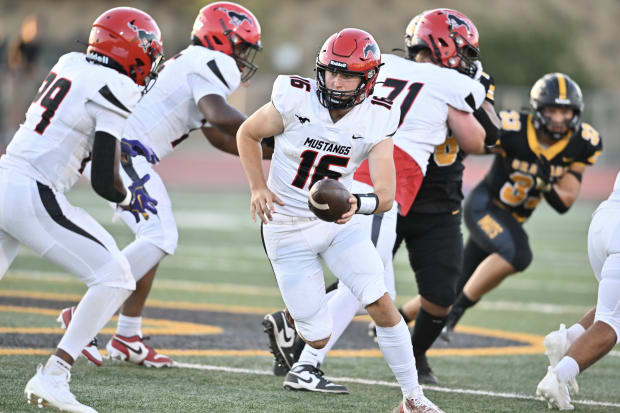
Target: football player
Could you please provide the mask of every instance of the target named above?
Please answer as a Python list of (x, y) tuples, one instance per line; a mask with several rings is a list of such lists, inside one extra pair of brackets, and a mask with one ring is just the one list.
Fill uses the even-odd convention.
[(143, 190), (149, 175), (137, 176), (135, 182), (123, 184), (119, 175), (120, 139), (127, 118), (141, 96), (141, 87), (147, 87), (162, 57), (161, 33), (156, 23), (148, 14), (134, 8), (122, 7), (109, 10), (96, 19), (91, 30), (86, 54), (74, 52), (62, 56), (43, 82), (27, 112), (26, 117), (0, 161), (0, 252), (0, 278), (4, 275), (17, 254), (19, 243), (23, 244), (80, 278), (89, 287), (73, 315), (73, 321), (45, 366), (39, 364), (36, 374), (26, 384), (25, 393), (29, 403), (72, 412), (96, 412), (91, 408), (78, 402), (69, 389), (70, 369), (81, 350), (106, 323), (136, 286), (128, 263), (107, 231), (83, 210), (72, 206), (64, 195), (77, 181), (86, 160), (92, 158), (92, 186), (97, 194), (138, 217), (156, 212), (155, 201)]
[(495, 288), (509, 275), (525, 270), (532, 261), (532, 254), (527, 235), (522, 225), (544, 198), (551, 207), (561, 214), (566, 212), (577, 198), (586, 166), (594, 164), (602, 149), (602, 138), (590, 124), (580, 121), (584, 106), (581, 91), (577, 83), (564, 73), (549, 73), (540, 78), (533, 86), (530, 93), (531, 111), (502, 111), (500, 115), (502, 123), (494, 161), (487, 175), (470, 193), (465, 203), (465, 222), (470, 233), (465, 249), (462, 276), (459, 287), (460, 293), (450, 313), (442, 337), (449, 341), (454, 327), (467, 309), (479, 301), (483, 295)]
[(578, 390), (576, 376), (611, 351), (620, 340), (620, 173), (618, 173), (612, 192), (608, 199), (599, 205), (593, 216), (588, 234), (588, 251), (590, 263), (596, 278), (599, 283), (597, 303), (596, 307), (585, 314), (580, 321), (568, 329), (562, 324), (559, 330), (553, 331), (545, 337), (544, 344), (550, 363), (546, 374), (537, 387), (537, 394), (547, 400), (549, 406), (565, 410), (572, 409), (570, 395), (574, 395)]
[[(122, 304), (116, 332), (105, 347), (110, 357), (149, 367), (171, 366), (173, 362), (169, 357), (158, 353), (144, 342), (141, 330), (142, 320), (141, 314), (159, 263), (165, 256), (173, 254), (177, 246), (178, 234), (170, 198), (162, 180), (151, 165), (168, 155), (196, 129), (203, 127), (208, 138), (219, 148), (236, 154), (235, 133), (246, 117), (226, 102), (227, 97), (256, 72), (257, 67), (253, 62), (257, 52), (261, 50), (261, 27), (255, 16), (246, 8), (232, 2), (215, 2), (204, 7), (199, 11), (191, 33), (191, 45), (167, 61), (159, 73), (157, 82), (136, 107), (127, 122), (123, 135), (124, 148), (128, 154), (132, 154), (132, 146), (144, 143), (153, 149), (154, 153), (149, 159), (125, 157), (121, 176), (126, 183), (143, 174), (149, 174), (151, 179), (145, 186), (149, 193), (158, 200), (158, 214), (147, 221), (137, 222), (131, 214), (122, 212), (121, 216), (137, 238), (122, 251), (128, 260), (137, 283), (135, 292)], [(96, 364), (101, 365), (101, 355), (91, 344), (83, 353)], [(70, 312), (69, 308), (63, 310), (63, 314)]]
[[(333, 331), (333, 325), (325, 291), (322, 262), (347, 286), (376, 322), (379, 347), (401, 387), (403, 395), (402, 412), (441, 412), (438, 408), (424, 396), (417, 379), (413, 354), (406, 325), (394, 306), (385, 286), (383, 263), (372, 243), (359, 224), (350, 220), (355, 213), (370, 215), (388, 211), (392, 207), (395, 191), (392, 136), (398, 127), (400, 113), (385, 100), (371, 98), (381, 63), (380, 49), (370, 34), (358, 29), (344, 29), (330, 37), (321, 48), (316, 61), (317, 80), (294, 76), (279, 76), (274, 83), (271, 101), (257, 111), (240, 127), (237, 138), (240, 157), (250, 183), (251, 195), (250, 211), (253, 219), (260, 218), (264, 247), (273, 269), (284, 301), (300, 337), (312, 348), (320, 349), (326, 346)], [(366, 157), (374, 184), (373, 192), (353, 194), (350, 199), (351, 208), (335, 223), (321, 221), (308, 209), (308, 192), (311, 185), (325, 177), (339, 179), (346, 187), (351, 188), (354, 171)], [(286, 388), (299, 389), (308, 383), (325, 392), (347, 392), (342, 387), (325, 379), (318, 365), (298, 363), (293, 365), (283, 383)], [(264, 176), (261, 164), (261, 139), (275, 135), (275, 146), (268, 181)]]
[[(497, 126), (490, 119), (497, 118), (492, 107), (481, 106), (485, 98), (485, 89), (476, 78), (482, 74), (478, 61), (478, 33), (475, 26), (466, 16), (455, 10), (438, 9), (424, 12), (413, 19), (406, 30), (407, 59), (385, 54), (379, 81), (383, 86), (375, 93), (383, 95), (400, 107), (400, 126), (394, 138), (397, 183), (395, 208), (385, 214), (369, 217), (356, 217), (376, 246), (385, 265), (387, 287), (394, 293), (392, 255), (398, 219), (400, 241), (405, 237), (424, 304), (412, 338), (418, 376), (421, 382), (436, 382), (424, 354), (440, 332), (456, 293), (462, 247), (458, 209), (462, 170), (460, 146), (473, 153), (483, 153), (485, 141), (490, 145), (496, 142)], [(299, 359), (299, 363), (316, 364), (322, 362), (327, 353), (358, 311), (359, 303), (342, 284), (330, 299), (330, 308), (335, 326), (330, 343), (318, 352), (306, 345)], [(371, 184), (366, 163), (356, 171), (354, 189), (367, 190)], [(276, 340), (276, 369), (279, 374), (288, 360), (278, 349)], [(267, 315), (265, 322), (272, 323), (280, 318), (277, 314)], [(422, 196), (421, 206), (417, 208), (417, 197)], [(446, 141), (448, 128), (454, 135)], [(445, 174), (437, 165), (447, 168)], [(267, 331), (272, 330), (267, 323)]]

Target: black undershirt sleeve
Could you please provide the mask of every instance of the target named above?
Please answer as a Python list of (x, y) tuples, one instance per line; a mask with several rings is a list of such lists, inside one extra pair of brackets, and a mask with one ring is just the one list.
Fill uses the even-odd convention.
[(91, 175), (91, 184), (95, 192), (100, 196), (109, 201), (116, 203), (122, 202), (126, 194), (119, 191), (114, 187), (115, 180), (114, 169), (115, 155), (117, 139), (113, 136), (105, 132), (97, 131), (95, 135), (92, 154)]

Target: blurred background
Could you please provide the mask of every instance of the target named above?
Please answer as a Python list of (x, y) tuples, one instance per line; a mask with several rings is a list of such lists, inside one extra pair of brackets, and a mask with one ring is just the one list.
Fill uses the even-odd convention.
[[(534, 81), (547, 72), (560, 71), (568, 74), (581, 85), (586, 103), (584, 117), (603, 135), (605, 149), (594, 171), (605, 172), (604, 177), (592, 181), (603, 184), (597, 194), (610, 190), (613, 170), (620, 154), (620, 141), (615, 135), (620, 127), (620, 84), (617, 80), (620, 48), (616, 29), (620, 20), (620, 0), (602, 0), (590, 2), (578, 0), (482, 0), (478, 1), (448, 0), (441, 2), (422, 0), (335, 1), (331, 0), (242, 0), (237, 1), (254, 12), (262, 26), (264, 51), (256, 58), (260, 68), (248, 87), (242, 88), (231, 97), (231, 102), (248, 115), (269, 99), (272, 82), (278, 74), (297, 74), (312, 77), (317, 50), (328, 36), (343, 27), (359, 27), (374, 35), (384, 53), (403, 46), (404, 30), (410, 19), (423, 10), (440, 7), (454, 8), (468, 15), (478, 27), (484, 69), (496, 79), (497, 109), (519, 109), (528, 106), (529, 90)], [(0, 5), (0, 150), (7, 144), (22, 121), (26, 110), (42, 80), (60, 55), (70, 51), (83, 51), (85, 47), (75, 41), (87, 42), (91, 21), (108, 8), (128, 5), (147, 11), (157, 20), (162, 31), (166, 56), (172, 56), (187, 46), (193, 22), (199, 9), (207, 3), (193, 0), (159, 1), (88, 1), (66, 0), (46, 1), (24, 0), (1, 0)], [(199, 135), (180, 147), (170, 158), (194, 165), (198, 177), (191, 177), (197, 182), (188, 182), (172, 160), (161, 165), (163, 175), (179, 176), (179, 185), (204, 185), (215, 188), (245, 187), (244, 177), (234, 158), (215, 152)], [(489, 160), (469, 159), (470, 168), (465, 178), (467, 187), (483, 173)]]

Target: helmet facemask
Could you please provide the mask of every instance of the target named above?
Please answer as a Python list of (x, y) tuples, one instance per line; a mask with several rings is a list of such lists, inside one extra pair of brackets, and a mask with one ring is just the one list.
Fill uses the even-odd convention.
[(457, 33), (453, 32), (449, 35), (454, 41), (457, 48), (456, 57), (448, 58), (448, 63), (452, 66), (456, 65), (456, 70), (472, 78), (475, 76), (477, 69), (476, 61), (478, 61), (480, 57), (480, 53), (478, 49)]
[(542, 111), (544, 107), (551, 106), (550, 104), (545, 106), (534, 109), (533, 122), (535, 129), (539, 130), (552, 139), (557, 141), (563, 138), (571, 131), (575, 131), (579, 128), (581, 118), (579, 110), (572, 106), (560, 105), (553, 105), (559, 107), (566, 107), (573, 110), (573, 116), (564, 122), (566, 130), (562, 132), (555, 132), (549, 129), (551, 121), (549, 117), (543, 115)]
[(256, 44), (251, 43), (246, 41), (237, 34), (227, 29), (224, 33), (231, 43), (232, 52), (231, 56), (236, 62), (241, 74), (241, 81), (244, 83), (248, 82), (251, 77), (255, 74), (259, 67), (253, 63), (258, 53), (262, 50), (262, 46), (260, 45), (260, 41)]
[[(317, 62), (317, 95), (321, 104), (328, 109), (344, 109), (352, 107), (357, 104), (362, 102), (365, 98), (364, 91), (367, 84), (364, 79), (363, 75), (357, 72), (353, 72), (340, 69), (340, 70), (334, 68)], [(341, 91), (330, 89), (326, 86), (325, 73), (327, 71), (356, 76), (362, 79), (356, 90)]]

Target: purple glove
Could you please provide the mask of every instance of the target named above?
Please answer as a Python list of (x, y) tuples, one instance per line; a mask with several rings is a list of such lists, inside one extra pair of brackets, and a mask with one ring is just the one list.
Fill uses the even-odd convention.
[(128, 189), (131, 193), (132, 197), (129, 207), (127, 208), (134, 216), (138, 224), (141, 214), (145, 220), (149, 220), (149, 215), (147, 211), (151, 212), (153, 214), (157, 215), (157, 210), (155, 207), (159, 202), (150, 196), (143, 185), (150, 179), (150, 174), (146, 174), (141, 178), (133, 182)]
[(128, 159), (140, 155), (144, 156), (147, 161), (152, 164), (156, 164), (159, 160), (157, 156), (153, 150), (149, 147), (138, 140), (129, 140), (123, 138), (121, 141), (121, 151), (124, 156)]

